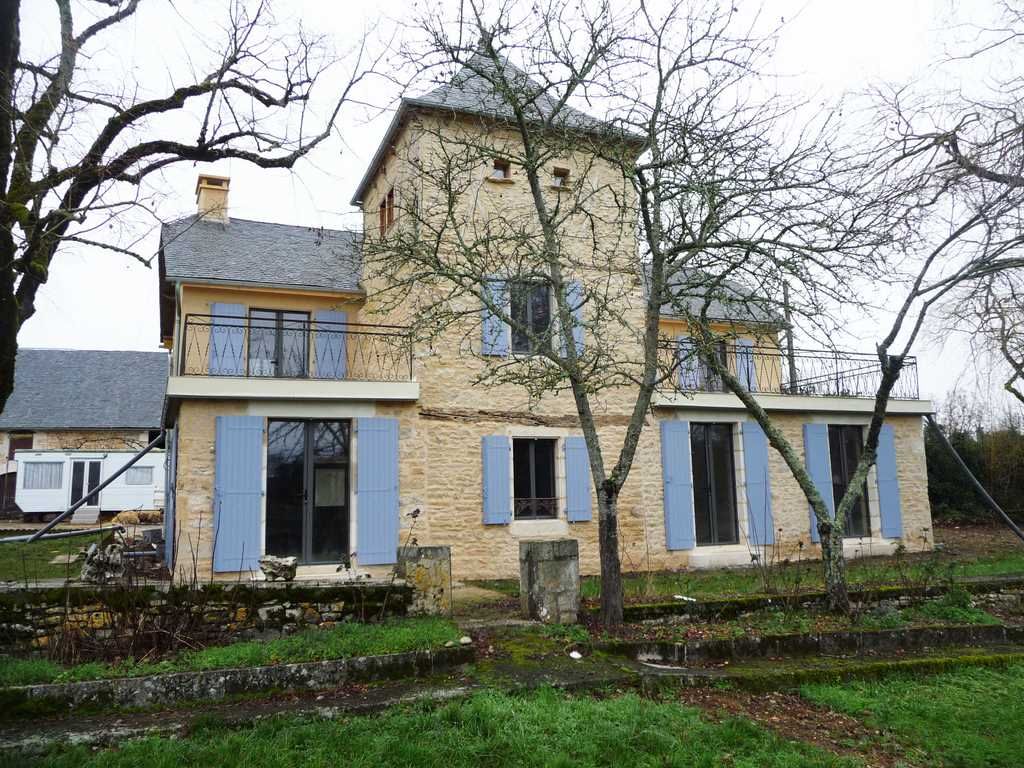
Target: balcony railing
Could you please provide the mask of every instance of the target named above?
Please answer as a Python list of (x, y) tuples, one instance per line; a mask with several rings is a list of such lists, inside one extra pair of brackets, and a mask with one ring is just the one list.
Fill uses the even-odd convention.
[[(878, 358), (874, 354), (823, 350), (795, 350), (792, 355), (777, 347), (740, 344), (720, 344), (717, 349), (718, 360), (752, 392), (765, 394), (873, 398), (881, 382), (882, 371)], [(659, 360), (663, 371), (671, 371), (674, 389), (692, 392), (726, 392), (726, 388), (710, 367), (698, 359), (692, 345), (685, 340), (679, 341), (664, 341), (661, 346)], [(891, 394), (892, 399), (919, 399), (918, 373), (916, 358), (908, 357)]]
[(413, 377), (412, 343), (409, 331), (405, 327), (299, 320), (286, 317), (258, 318), (188, 314), (185, 319), (177, 365), (180, 375), (366, 381), (392, 382), (411, 381)]

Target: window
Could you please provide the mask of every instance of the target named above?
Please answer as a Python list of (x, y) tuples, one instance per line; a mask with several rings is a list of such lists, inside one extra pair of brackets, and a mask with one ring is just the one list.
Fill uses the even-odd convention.
[(153, 481), (153, 467), (149, 466), (134, 466), (125, 471), (125, 485), (140, 486), (152, 485)]
[[(846, 492), (861, 456), (863, 438), (861, 425), (829, 425), (828, 430), (834, 504), (838, 505)], [(844, 533), (846, 537), (867, 537), (871, 535), (866, 482), (860, 497), (848, 515)]]
[(495, 159), (493, 162), (493, 166), (490, 178), (496, 180), (511, 180), (511, 165), (509, 161), (501, 159)]
[[(720, 392), (725, 390), (724, 384), (720, 377), (713, 370), (710, 365), (706, 364), (702, 361), (701, 366), (703, 375), (702, 380), (704, 383), (704, 391), (709, 392)], [(728, 355), (725, 341), (716, 343), (715, 348), (715, 357), (728, 371)]]
[(62, 488), (63, 462), (25, 462), (21, 470), (24, 474), (23, 486), (24, 490), (49, 490)]
[(306, 376), (309, 341), (309, 315), (305, 313), (255, 309), (250, 312), (250, 335), (248, 347), (248, 375), (255, 376), (297, 378)]
[(557, 502), (555, 488), (555, 439), (513, 439), (513, 450), (514, 515), (516, 519), (552, 519), (557, 517)]
[(544, 283), (532, 283), (520, 282), (510, 284), (511, 317), (513, 322), (512, 333), (512, 351), (521, 354), (533, 354), (549, 343), (549, 335), (551, 320), (550, 287)]
[(30, 450), (33, 446), (33, 435), (30, 433), (12, 433), (9, 438), (8, 460), (14, 460), (16, 450)]
[(396, 218), (395, 201), (395, 191), (392, 187), (380, 202), (379, 209), (379, 228), (381, 235), (387, 232), (394, 223)]
[(720, 423), (690, 423), (696, 541), (698, 545), (718, 545), (739, 543), (736, 501), (732, 425)]
[(569, 170), (564, 168), (553, 168), (552, 186), (558, 188), (563, 188), (569, 186)]

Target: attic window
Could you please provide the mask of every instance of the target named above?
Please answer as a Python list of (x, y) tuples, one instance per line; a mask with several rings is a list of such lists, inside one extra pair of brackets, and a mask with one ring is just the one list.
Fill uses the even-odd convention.
[(495, 159), (493, 162), (493, 169), (490, 178), (496, 180), (511, 180), (511, 165), (509, 161), (501, 159)]
[(379, 207), (379, 230), (382, 235), (395, 223), (395, 191), (392, 187), (381, 201)]
[(568, 187), (570, 174), (569, 170), (565, 168), (554, 168), (553, 171), (551, 186), (557, 188), (561, 188)]

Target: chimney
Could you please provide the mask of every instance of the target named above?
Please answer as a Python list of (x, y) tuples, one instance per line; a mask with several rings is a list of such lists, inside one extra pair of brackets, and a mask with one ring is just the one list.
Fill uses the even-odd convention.
[(206, 220), (228, 223), (228, 194), (230, 181), (230, 177), (205, 174), (200, 174), (197, 181), (196, 190), (197, 207), (199, 216)]

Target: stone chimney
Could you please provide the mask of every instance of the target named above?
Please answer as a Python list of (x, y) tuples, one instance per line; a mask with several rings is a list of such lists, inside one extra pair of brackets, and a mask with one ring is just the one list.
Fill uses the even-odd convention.
[(228, 196), (230, 181), (230, 177), (205, 174), (200, 174), (197, 181), (196, 190), (197, 209), (200, 216), (206, 220), (228, 223)]

